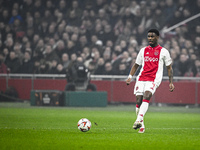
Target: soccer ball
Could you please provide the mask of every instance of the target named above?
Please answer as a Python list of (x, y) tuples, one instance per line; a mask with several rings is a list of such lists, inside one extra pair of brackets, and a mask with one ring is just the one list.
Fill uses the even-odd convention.
[(83, 118), (79, 120), (78, 123), (78, 129), (83, 132), (86, 132), (90, 130), (91, 126), (91, 122), (86, 118)]

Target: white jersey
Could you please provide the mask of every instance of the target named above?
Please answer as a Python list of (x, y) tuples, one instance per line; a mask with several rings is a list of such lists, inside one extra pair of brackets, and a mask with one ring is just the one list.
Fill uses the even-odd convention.
[(158, 87), (162, 81), (163, 71), (164, 62), (166, 66), (168, 66), (172, 63), (172, 59), (171, 58), (168, 50), (159, 45), (155, 47), (148, 46), (141, 49), (136, 59), (136, 64), (141, 65), (142, 65), (142, 67), (138, 76), (137, 77), (137, 81), (150, 81), (154, 82)]

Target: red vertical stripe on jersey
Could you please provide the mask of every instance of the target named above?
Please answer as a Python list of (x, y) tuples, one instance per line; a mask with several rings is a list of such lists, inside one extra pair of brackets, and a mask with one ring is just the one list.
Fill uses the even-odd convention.
[(139, 77), (139, 81), (154, 81), (156, 77), (156, 74), (158, 69), (160, 54), (162, 47), (159, 45), (153, 48), (151, 46), (147, 46), (144, 51), (144, 63), (143, 70), (140, 76)]

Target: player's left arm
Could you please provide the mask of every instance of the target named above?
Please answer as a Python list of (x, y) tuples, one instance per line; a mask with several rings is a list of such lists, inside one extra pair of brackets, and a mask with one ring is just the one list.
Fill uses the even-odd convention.
[(175, 88), (173, 84), (173, 72), (172, 63), (173, 63), (171, 58), (170, 55), (169, 51), (168, 50), (164, 48), (163, 50), (164, 54), (164, 61), (167, 68), (168, 75), (170, 84), (169, 85), (169, 89), (170, 87), (169, 91), (172, 92), (173, 92), (173, 91)]
[(175, 88), (173, 84), (173, 71), (171, 63), (168, 67), (167, 65), (167, 70), (170, 84), (169, 85), (170, 90), (169, 88), (170, 92), (173, 92)]

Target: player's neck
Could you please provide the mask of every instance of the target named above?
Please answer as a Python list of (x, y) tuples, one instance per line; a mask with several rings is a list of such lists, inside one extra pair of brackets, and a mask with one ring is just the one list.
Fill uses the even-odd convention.
[(153, 48), (158, 46), (160, 44), (156, 43), (154, 44), (149, 45)]

